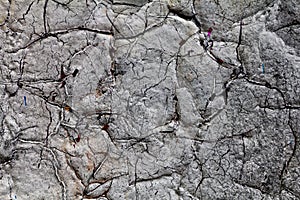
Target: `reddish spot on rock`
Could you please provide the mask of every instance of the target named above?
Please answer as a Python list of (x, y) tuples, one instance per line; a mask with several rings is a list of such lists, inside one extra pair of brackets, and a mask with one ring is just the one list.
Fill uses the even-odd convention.
[(109, 127), (109, 126), (110, 125), (106, 124), (102, 127), (102, 131), (103, 130), (107, 131)]
[(63, 108), (67, 111), (72, 112), (72, 108), (69, 106), (67, 105)]
[(222, 59), (218, 58), (217, 59), (218, 64), (223, 64), (224, 61)]
[(81, 136), (80, 138), (80, 134), (79, 133), (76, 139), (74, 140), (77, 142), (75, 143), (80, 142)]
[(65, 72), (64, 74), (63, 66), (61, 66), (61, 68), (60, 81), (62, 81), (66, 76)]

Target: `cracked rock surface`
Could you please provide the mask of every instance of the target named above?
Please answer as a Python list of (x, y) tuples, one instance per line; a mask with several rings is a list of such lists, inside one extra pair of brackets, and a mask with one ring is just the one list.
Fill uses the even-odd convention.
[(157, 200), (168, 199), (189, 200), (234, 199), (293, 200), (300, 199), (300, 36), (300, 0), (200, 0), (38, 0), (2, 0), (0, 6), (0, 200), (44, 199), (81, 200), (85, 199), (106, 200)]

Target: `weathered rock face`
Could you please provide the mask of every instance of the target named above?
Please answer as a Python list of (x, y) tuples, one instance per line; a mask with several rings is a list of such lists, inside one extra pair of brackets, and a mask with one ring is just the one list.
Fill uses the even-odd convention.
[(79, 0), (67, 1), (58, 0), (28, 1), (0, 1), (0, 35), (1, 39), (0, 54), (0, 199), (61, 199), (65, 200), (88, 199), (134, 199), (138, 200), (151, 199), (300, 199), (300, 50), (299, 46), (300, 40), (300, 2), (296, 0), (284, 1), (237, 1), (143, 0), (83, 1)]

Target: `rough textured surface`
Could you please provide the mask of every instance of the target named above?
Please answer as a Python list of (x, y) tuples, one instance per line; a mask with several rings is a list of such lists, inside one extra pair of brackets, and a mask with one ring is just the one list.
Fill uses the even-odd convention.
[[(287, 200), (300, 199), (300, 47), (300, 0), (281, 1), (277, 0), (168, 0), (102, 0), (2, 0), (0, 4), (0, 96), (0, 200), (19, 199), (60, 199), (67, 200), (86, 199), (109, 200), (131, 199), (135, 200), (154, 199), (197, 199), (201, 200), (222, 199), (282, 199)], [(211, 35), (212, 47), (207, 34), (209, 27), (213, 28)]]

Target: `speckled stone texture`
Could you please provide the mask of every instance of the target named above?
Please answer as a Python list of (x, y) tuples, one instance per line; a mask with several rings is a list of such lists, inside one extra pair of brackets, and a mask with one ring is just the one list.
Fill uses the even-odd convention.
[[(300, 0), (152, 0), (2, 0), (0, 4), (0, 191), (0, 200), (159, 200), (258, 200), (300, 200), (300, 97)], [(212, 27), (210, 37), (208, 31)]]

